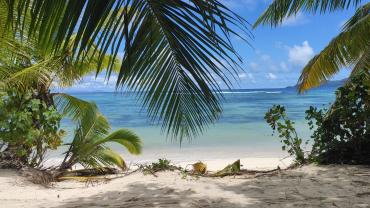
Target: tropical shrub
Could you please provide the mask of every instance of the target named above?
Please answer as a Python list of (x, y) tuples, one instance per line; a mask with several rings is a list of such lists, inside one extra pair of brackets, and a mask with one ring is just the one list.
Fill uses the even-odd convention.
[(370, 86), (367, 80), (364, 76), (358, 76), (353, 78), (344, 86), (339, 88), (336, 93), (336, 99), (328, 111), (322, 110), (312, 107), (306, 111), (306, 117), (309, 121), (310, 128), (315, 129), (312, 136), (313, 140), (312, 159), (320, 163), (335, 163), (358, 164), (370, 164)]
[(60, 129), (61, 114), (57, 111), (55, 107), (49, 105), (45, 102), (37, 97), (37, 93), (32, 91), (23, 92), (19, 92), (15, 90), (9, 90), (2, 95), (1, 94), (0, 105), (0, 141), (2, 145), (0, 149), (1, 153), (0, 159), (3, 164), (8, 163), (11, 168), (12, 161), (19, 164), (14, 166), (28, 165), (34, 167), (40, 165), (43, 161), (46, 150), (58, 148), (61, 144), (64, 131)]
[(282, 149), (284, 151), (286, 150), (290, 155), (295, 157), (296, 163), (300, 164), (304, 164), (306, 161), (303, 148), (301, 147), (302, 139), (298, 135), (294, 127), (294, 123), (287, 117), (285, 108), (280, 105), (274, 105), (266, 114), (264, 118), (273, 130), (273, 132), (277, 131), (280, 139), (283, 144)]
[(281, 106), (273, 106), (266, 114), (265, 118), (274, 131), (277, 130), (283, 143), (283, 150), (287, 150), (290, 154), (295, 156), (297, 162), (301, 163), (305, 161), (316, 162), (322, 164), (342, 163), (349, 164), (370, 164), (370, 84), (365, 76), (354, 76), (344, 86), (339, 88), (336, 92), (336, 99), (329, 109), (320, 109), (311, 106), (306, 112), (306, 119), (310, 128), (313, 132), (311, 136), (312, 141), (312, 149), (308, 157), (304, 157), (304, 152), (301, 147), (302, 140), (297, 134), (292, 122), (286, 117), (285, 108)]

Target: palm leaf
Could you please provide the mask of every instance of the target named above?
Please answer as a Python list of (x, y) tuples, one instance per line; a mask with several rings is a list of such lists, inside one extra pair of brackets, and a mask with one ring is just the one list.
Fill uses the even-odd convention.
[(127, 169), (127, 166), (124, 160), (121, 156), (121, 155), (114, 151), (108, 148), (103, 150), (98, 154), (101, 154), (100, 158), (102, 158), (102, 161), (109, 164), (110, 166), (115, 165), (123, 170)]
[(311, 14), (319, 13), (334, 12), (334, 11), (347, 9), (352, 6), (357, 6), (361, 4), (362, 0), (274, 0), (269, 6), (265, 12), (258, 18), (254, 24), (254, 28), (260, 25), (270, 25), (274, 27), (280, 24), (287, 18), (297, 15), (300, 11), (304, 12), (313, 13)]
[[(310, 88), (318, 86), (322, 83), (325, 82), (332, 76), (344, 67), (348, 67), (355, 66), (354, 72), (356, 73), (360, 70), (369, 70), (368, 65), (369, 62), (368, 58), (370, 51), (370, 12), (369, 14), (370, 2), (356, 12), (355, 16), (350, 19), (345, 26), (342, 32), (330, 42), (328, 46), (312, 59), (304, 68), (298, 82), (300, 93)], [(362, 10), (367, 7), (367, 13)]]
[(130, 131), (125, 129), (119, 129), (110, 134), (106, 137), (103, 139), (96, 142), (95, 145), (100, 145), (104, 144), (108, 142), (112, 142), (120, 144), (126, 148), (131, 154), (133, 154), (137, 155), (141, 153), (142, 145), (142, 143), (140, 139), (137, 135)]
[(355, 66), (352, 70), (350, 77), (361, 76), (366, 76), (367, 80), (369, 80), (370, 82), (370, 47), (367, 48), (369, 49), (365, 50), (369, 52), (362, 54), (361, 58), (359, 60)]
[(85, 120), (93, 120), (98, 111), (96, 104), (88, 102), (73, 96), (63, 93), (54, 93), (53, 96), (54, 102), (58, 110), (59, 111), (65, 116), (71, 119), (75, 122), (79, 122), (86, 117)]
[(121, 156), (107, 147), (107, 143), (116, 143), (121, 145), (127, 149), (132, 154), (140, 154), (141, 152), (142, 144), (138, 136), (128, 130), (120, 129), (107, 136), (110, 127), (105, 117), (98, 112), (96, 112), (94, 116), (87, 115), (85, 114), (78, 124), (74, 138), (71, 144), (69, 144), (69, 149), (66, 153), (66, 155), (62, 165), (63, 168), (68, 168), (77, 163), (79, 163), (87, 168), (99, 168), (105, 166), (109, 166), (116, 165), (122, 169), (126, 169), (126, 164)]
[[(241, 60), (230, 41), (230, 36), (234, 35), (243, 38), (251, 36), (246, 26), (246, 21), (228, 9), (218, 0), (108, 0), (104, 1), (96, 0), (83, 0), (79, 1), (65, 0), (8, 0), (8, 8), (12, 11), (17, 8), (19, 18), (32, 11), (31, 25), (29, 32), (30, 36), (37, 30), (39, 42), (47, 46), (52, 46), (55, 50), (67, 48), (74, 31), (76, 34), (71, 52), (75, 60), (84, 62), (85, 57), (82, 51), (89, 51), (93, 45), (97, 45), (99, 49), (97, 72), (101, 71), (105, 54), (111, 54), (112, 58), (107, 68), (107, 77), (111, 75), (117, 54), (122, 53), (124, 58), (122, 62), (117, 83), (117, 89), (126, 87), (130, 90), (139, 92), (139, 97), (154, 123), (161, 122), (164, 130), (173, 137), (186, 137), (191, 138), (203, 132), (206, 127), (217, 120), (222, 110), (220, 103), (221, 95), (212, 92), (220, 90), (218, 79), (228, 86), (232, 84), (228, 77), (235, 77)], [(16, 31), (23, 27), (15, 27)], [(14, 17), (10, 15), (9, 22)]]

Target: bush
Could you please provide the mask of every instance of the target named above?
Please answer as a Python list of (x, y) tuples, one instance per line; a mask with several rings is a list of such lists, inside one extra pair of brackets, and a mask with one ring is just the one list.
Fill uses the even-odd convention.
[(304, 163), (305, 161), (316, 162), (322, 164), (370, 164), (370, 88), (369, 83), (364, 76), (351, 78), (343, 87), (337, 88), (335, 101), (328, 110), (324, 109), (319, 109), (311, 106), (306, 112), (306, 119), (313, 133), (311, 137), (313, 140), (312, 150), (306, 158), (301, 147), (302, 140), (297, 134), (292, 122), (287, 118), (284, 107), (280, 106), (273, 106), (266, 114), (265, 118), (274, 131), (277, 130), (283, 143), (283, 150), (287, 150), (290, 155), (294, 155), (298, 163)]
[(282, 149), (284, 151), (286, 150), (290, 155), (295, 157), (295, 162), (299, 164), (304, 164), (306, 161), (303, 149), (301, 148), (302, 140), (298, 135), (294, 127), (294, 122), (288, 119), (286, 112), (284, 107), (279, 105), (275, 105), (265, 114), (265, 119), (272, 129), (273, 129), (273, 133), (278, 132), (278, 136), (283, 144)]
[(344, 86), (339, 88), (336, 93), (336, 99), (328, 111), (322, 110), (312, 107), (306, 111), (306, 117), (309, 121), (310, 128), (314, 130), (312, 137), (314, 141), (311, 157), (315, 161), (326, 164), (331, 163), (362, 164), (370, 164), (370, 85), (363, 76), (353, 78)]
[(0, 103), (0, 140), (1, 144), (0, 151), (0, 162), (4, 163), (5, 162), (11, 163), (13, 161), (19, 164), (15, 166), (23, 165), (27, 165), (35, 167), (40, 165), (44, 158), (45, 153), (49, 149), (55, 149), (61, 145), (63, 133), (63, 130), (60, 130), (60, 122), (62, 117), (53, 106), (48, 106), (45, 102), (35, 97), (38, 95), (31, 91), (23, 93), (11, 90), (1, 96)]

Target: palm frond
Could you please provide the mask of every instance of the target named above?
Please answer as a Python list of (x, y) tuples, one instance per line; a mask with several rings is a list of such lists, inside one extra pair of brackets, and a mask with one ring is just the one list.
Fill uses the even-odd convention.
[(69, 118), (73, 121), (77, 123), (81, 121), (84, 117), (88, 117), (84, 120), (93, 120), (95, 117), (98, 111), (98, 109), (95, 103), (91, 103), (65, 93), (54, 93), (53, 96), (54, 102), (57, 108), (64, 116)]
[[(248, 22), (228, 9), (218, 0), (124, 0), (83, 0), (79, 1), (65, 0), (8, 0), (8, 8), (12, 11), (16, 7), (20, 17), (32, 10), (32, 16), (29, 34), (39, 30), (38, 41), (57, 50), (66, 48), (69, 43), (73, 33), (77, 32), (71, 52), (75, 60), (82, 61), (86, 58), (82, 51), (89, 51), (95, 43), (99, 49), (97, 72), (101, 71), (105, 55), (112, 55), (107, 68), (107, 76), (109, 77), (115, 65), (114, 63), (118, 53), (123, 54), (124, 58), (120, 68), (117, 89), (126, 87), (130, 90), (139, 92), (139, 98), (155, 123), (161, 122), (164, 130), (173, 137), (186, 137), (190, 138), (199, 134), (210, 124), (217, 120), (222, 110), (220, 103), (221, 96), (212, 92), (220, 90), (219, 79), (227, 86), (232, 85), (228, 77), (234, 77), (240, 68), (241, 59), (233, 47), (230, 40), (231, 35), (238, 36), (245, 40), (252, 36), (247, 28)], [(23, 27), (14, 27), (18, 29)]]
[(28, 67), (23, 68), (19, 67), (7, 70), (2, 70), (9, 75), (1, 81), (6, 84), (10, 87), (16, 87), (25, 89), (30, 88), (37, 83), (41, 85), (49, 86), (51, 84), (53, 76), (50, 69), (52, 68), (54, 69), (60, 65), (59, 63), (60, 61), (59, 57), (53, 58), (41, 61)]
[(347, 31), (348, 30), (352, 27), (353, 27), (358, 23), (369, 15), (370, 11), (370, 3), (367, 3), (356, 10), (355, 14), (343, 25), (343, 31)]
[(283, 22), (287, 18), (297, 15), (300, 11), (304, 12), (313, 13), (311, 14), (319, 13), (323, 14), (324, 13), (347, 9), (352, 6), (356, 7), (361, 4), (362, 0), (274, 0), (264, 12), (256, 21), (253, 26), (255, 28), (259, 25), (269, 25), (275, 27)]
[(119, 144), (127, 149), (132, 154), (141, 154), (142, 143), (138, 136), (126, 129), (120, 129), (108, 135), (110, 128), (109, 124), (105, 117), (97, 111), (94, 116), (84, 114), (77, 126), (73, 140), (69, 145), (69, 149), (66, 154), (62, 167), (68, 168), (77, 163), (79, 163), (87, 168), (99, 168), (105, 166), (111, 166), (115, 165), (123, 169), (127, 167), (122, 157), (107, 146), (108, 143), (114, 143)]
[[(317, 55), (305, 66), (300, 77), (298, 82), (299, 88), (299, 92), (302, 92), (313, 87), (315, 87), (326, 81), (344, 67), (350, 67), (359, 63), (355, 70), (368, 70), (368, 68), (361, 68), (360, 66), (368, 61), (366, 58), (370, 52), (370, 13), (363, 13), (361, 10), (362, 15), (361, 19), (357, 12), (354, 17), (350, 19), (344, 28), (344, 30), (336, 37)], [(365, 59), (362, 61), (361, 57)]]
[(131, 131), (126, 129), (119, 129), (110, 134), (102, 140), (96, 141), (95, 145), (101, 145), (106, 143), (111, 142), (117, 143), (123, 146), (132, 154), (133, 154), (137, 155), (141, 153), (142, 145), (142, 143), (139, 137)]
[(101, 162), (102, 161), (109, 164), (109, 166), (115, 165), (123, 170), (124, 170), (128, 167), (127, 166), (124, 160), (119, 153), (116, 152), (108, 148), (107, 148), (103, 150), (98, 154), (101, 154), (100, 158), (102, 158)]
[(366, 76), (369, 81), (370, 79), (370, 44), (367, 50), (366, 48), (367, 53), (363, 53), (361, 57), (360, 58), (357, 63), (352, 70), (350, 77), (360, 76), (358, 75)]

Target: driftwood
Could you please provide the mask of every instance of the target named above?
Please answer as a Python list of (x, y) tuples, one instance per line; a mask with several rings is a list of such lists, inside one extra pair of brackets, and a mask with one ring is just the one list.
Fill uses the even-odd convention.
[(5, 151), (0, 152), (0, 169), (20, 169), (25, 165), (25, 161), (23, 161), (16, 157), (15, 156), (12, 152), (8, 151), (5, 150)]
[[(122, 173), (119, 169), (104, 167), (106, 168), (85, 169), (69, 171), (65, 170), (58, 170), (57, 168), (40, 170), (40, 169), (26, 167), (21, 169), (21, 174), (30, 181), (36, 184), (40, 184), (44, 186), (49, 186), (54, 182), (66, 180), (74, 180), (87, 183), (87, 185), (102, 182), (106, 182), (114, 179), (123, 177), (139, 171), (145, 174), (151, 174), (156, 177), (158, 176), (155, 173), (168, 170), (172, 171), (177, 170), (190, 176), (215, 177), (237, 176), (246, 175), (253, 177), (269, 176), (281, 173), (282, 169), (278, 166), (276, 169), (265, 171), (251, 170), (241, 169), (240, 159), (228, 165), (223, 169), (214, 173), (207, 173), (207, 168), (206, 164), (199, 162), (191, 165), (193, 166), (193, 170), (189, 171), (180, 167), (168, 164), (163, 167), (160, 167), (156, 165), (138, 165), (139, 168), (130, 172), (126, 172), (123, 176), (106, 178), (100, 176), (109, 175), (114, 175)], [(297, 166), (292, 166), (282, 170), (294, 169)]]
[(82, 169), (65, 172), (62, 177), (83, 177), (96, 176), (111, 175), (118, 174), (119, 172), (119, 170), (114, 168), (103, 167), (103, 168), (84, 169)]
[(93, 182), (101, 181), (105, 182), (111, 179), (99, 177), (99, 176), (118, 174), (119, 172), (117, 169), (111, 168), (84, 169), (71, 171), (54, 169), (40, 169), (28, 167), (23, 167), (21, 170), (21, 175), (25, 177), (28, 180), (33, 183), (42, 185), (48, 187), (54, 182), (66, 180), (75, 180), (88, 183)]
[(61, 175), (61, 172), (57, 171), (48, 170), (44, 170), (28, 167), (23, 167), (21, 170), (21, 175), (23, 176), (31, 182), (37, 184), (39, 184), (45, 186), (51, 186), (49, 185), (53, 182), (56, 182), (58, 177)]

